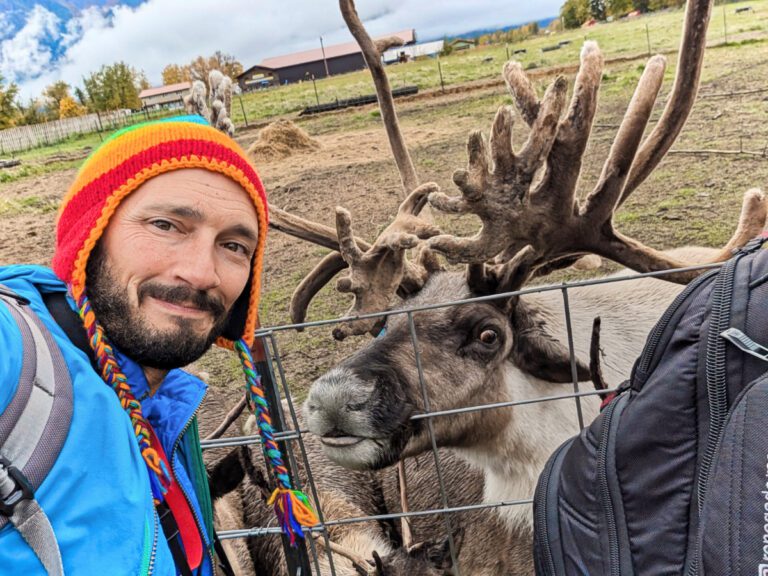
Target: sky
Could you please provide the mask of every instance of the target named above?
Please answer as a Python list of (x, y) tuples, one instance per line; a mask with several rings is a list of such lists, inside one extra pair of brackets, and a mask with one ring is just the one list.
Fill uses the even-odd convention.
[[(0, 75), (19, 84), (22, 101), (38, 96), (47, 85), (59, 80), (82, 86), (82, 78), (106, 64), (122, 61), (145, 72), (152, 85), (161, 85), (161, 70), (168, 64), (186, 64), (198, 55), (209, 56), (217, 50), (233, 55), (247, 68), (268, 57), (319, 47), (320, 36), (326, 46), (351, 40), (335, 0), (0, 0)], [(358, 12), (372, 36), (414, 28), (420, 41), (479, 29), (494, 28), (523, 23), (557, 15), (563, 0), (521, 1), (517, 0), (356, 0)]]

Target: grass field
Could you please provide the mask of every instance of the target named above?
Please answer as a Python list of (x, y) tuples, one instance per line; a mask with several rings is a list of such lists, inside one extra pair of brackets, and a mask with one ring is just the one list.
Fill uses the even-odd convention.
[[(548, 35), (543, 34), (516, 45), (490, 45), (451, 54), (439, 60), (444, 84), (448, 86), (497, 77), (501, 66), (515, 50), (525, 49), (527, 53), (514, 56), (527, 69), (561, 66), (576, 63), (583, 40), (596, 40), (608, 59), (647, 55), (650, 47), (651, 53), (675, 51), (678, 45), (683, 15), (682, 9), (651, 14), (641, 17)], [(758, 0), (715, 7), (708, 34), (709, 45), (725, 43), (727, 34), (728, 42), (741, 42), (758, 38), (762, 41), (768, 41), (768, 0)], [(318, 101), (311, 81), (246, 94), (241, 98), (249, 122), (300, 111), (307, 106), (315, 105)], [(427, 58), (403, 64), (390, 65), (387, 70), (393, 88), (415, 84), (421, 90), (438, 89), (441, 85), (437, 59)], [(373, 84), (367, 70), (315, 81), (320, 103), (374, 93)], [(242, 111), (236, 100), (233, 106), (233, 120), (239, 124), (244, 122)], [(542, 49), (565, 41), (571, 42), (558, 50), (543, 53)], [(737, 7), (752, 6), (752, 12), (734, 13)]]

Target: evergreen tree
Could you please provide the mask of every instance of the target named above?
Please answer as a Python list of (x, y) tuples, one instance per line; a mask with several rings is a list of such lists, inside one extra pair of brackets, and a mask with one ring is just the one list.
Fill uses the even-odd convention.
[(606, 4), (605, 0), (589, 0), (591, 16), (597, 20), (602, 21), (606, 19)]

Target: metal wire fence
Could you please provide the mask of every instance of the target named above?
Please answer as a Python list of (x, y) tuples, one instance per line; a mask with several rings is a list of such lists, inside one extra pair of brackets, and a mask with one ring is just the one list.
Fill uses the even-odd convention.
[[(318, 493), (303, 438), (310, 432), (302, 427), (289, 391), (286, 375), (275, 335), (280, 332), (313, 327), (335, 325), (361, 318), (376, 318), (402, 315), (406, 317), (418, 375), (420, 391), (425, 410), (410, 417), (412, 421), (426, 421), (440, 491), (440, 506), (431, 509), (340, 518), (327, 518), (322, 506), (318, 505), (319, 524), (306, 531), (317, 535), (323, 546), (317, 546), (313, 537), (306, 537), (308, 553), (302, 562), (295, 550), (285, 549), (286, 557), (293, 556), (294, 571), (289, 571), (290, 575), (323, 574), (337, 575), (338, 570), (328, 532), (333, 527), (424, 516), (441, 515), (445, 520), (454, 573), (460, 576), (472, 576), (460, 572), (452, 524), (456, 514), (474, 511), (531, 505), (534, 497), (506, 501), (482, 502), (459, 506), (449, 506), (442, 462), (432, 424), (436, 418), (444, 418), (472, 412), (510, 408), (569, 399), (574, 400), (579, 430), (586, 425), (582, 411), (582, 398), (609, 393), (615, 390), (582, 390), (577, 375), (577, 361), (574, 346), (569, 293), (590, 286), (620, 282), (630, 284), (644, 278), (660, 277), (677, 272), (718, 268), (720, 263), (679, 269), (640, 274), (618, 275), (576, 282), (532, 287), (513, 292), (400, 309), (350, 318), (332, 319), (260, 329), (255, 336), (263, 341), (269, 360), (269, 372), (264, 379), (265, 384), (271, 386), (275, 398), (282, 397), (287, 407), (287, 415), (278, 400), (272, 407), (277, 432), (276, 438), (285, 450), (292, 471), (297, 471), (299, 460), (306, 474), (307, 486), (302, 486), (298, 474), (292, 474), (295, 484), (319, 503)], [(562, 394), (432, 411), (421, 360), (419, 337), (413, 316), (420, 312), (552, 291), (560, 291), (567, 335), (572, 377), (572, 391)], [(247, 526), (240, 529), (218, 531), (220, 539), (253, 538), (280, 535), (280, 528), (275, 526)], [(258, 436), (237, 437), (203, 441), (203, 449), (240, 446), (261, 443)], [(321, 555), (325, 555), (325, 571), (321, 571)]]

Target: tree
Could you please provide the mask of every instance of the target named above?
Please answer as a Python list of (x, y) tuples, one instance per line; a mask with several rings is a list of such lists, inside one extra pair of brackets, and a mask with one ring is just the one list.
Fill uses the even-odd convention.
[(86, 112), (85, 108), (77, 103), (71, 96), (66, 96), (60, 101), (59, 114), (60, 119), (83, 116)]
[(241, 63), (232, 55), (227, 54), (217, 50), (209, 59), (210, 69), (217, 69), (223, 73), (224, 75), (234, 79), (242, 73), (244, 69)]
[(58, 81), (53, 84), (47, 86), (43, 92), (43, 96), (51, 102), (51, 108), (57, 111), (59, 110), (61, 101), (65, 98), (70, 97), (70, 85), (63, 81)]
[(164, 85), (169, 85), (191, 81), (191, 76), (189, 66), (182, 66), (175, 64), (169, 64), (162, 70), (162, 80)]
[(86, 107), (88, 106), (88, 99), (83, 89), (79, 87), (75, 87), (73, 90), (75, 98), (77, 99), (77, 101), (81, 106)]
[(47, 105), (40, 99), (30, 99), (26, 106), (19, 104), (18, 108), (20, 114), (16, 121), (16, 125), (31, 125), (41, 123), (48, 120), (47, 113)]
[(0, 73), (0, 129), (7, 128), (13, 126), (18, 115), (19, 111), (15, 102), (18, 92), (18, 87), (15, 83), (11, 83), (6, 87), (4, 84), (4, 78)]
[(209, 73), (213, 70), (218, 70), (232, 79), (234, 79), (243, 72), (243, 65), (233, 56), (220, 51), (216, 51), (213, 55), (207, 57), (199, 56), (186, 65), (170, 64), (165, 67), (162, 72), (163, 85), (169, 85), (184, 82), (190, 82), (194, 80), (201, 80), (207, 84)]
[(136, 73), (135, 83), (140, 91), (142, 91), (150, 88), (151, 85), (147, 77), (145, 72), (142, 70)]
[(606, 19), (606, 0), (589, 0), (591, 16), (597, 20), (602, 21)]
[(616, 17), (622, 16), (632, 11), (633, 9), (633, 4), (632, 0), (606, 0), (606, 11), (608, 15)]
[(119, 62), (109, 66), (105, 65), (98, 71), (83, 79), (84, 86), (92, 109), (96, 111), (103, 111), (124, 108), (137, 109), (141, 108), (141, 102), (138, 97), (141, 74), (124, 62)]
[(560, 13), (563, 23), (566, 28), (577, 28), (591, 17), (590, 6), (590, 0), (566, 0), (561, 9)]

